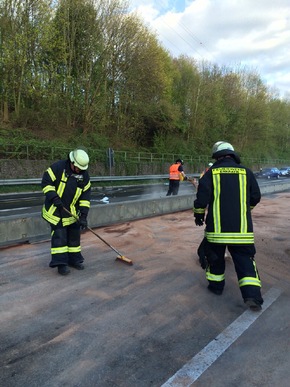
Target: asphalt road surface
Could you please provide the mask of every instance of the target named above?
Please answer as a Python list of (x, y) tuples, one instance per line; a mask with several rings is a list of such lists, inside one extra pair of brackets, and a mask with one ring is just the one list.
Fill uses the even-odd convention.
[(134, 262), (132, 267), (114, 259), (117, 255), (88, 231), (81, 236), (86, 268), (82, 271), (72, 270), (68, 276), (63, 277), (48, 266), (50, 258), (50, 243), (26, 244), (0, 250), (0, 365), (0, 386), (7, 387), (159, 387), (212, 386), (216, 387), (289, 386), (290, 374), (290, 303), (289, 244), (290, 192), (265, 196), (253, 212), (257, 253), (256, 260), (263, 286), (262, 290), (265, 303), (261, 312), (250, 312), (242, 302), (232, 260), (227, 257), (226, 286), (223, 296), (212, 295), (206, 288), (205, 274), (198, 264), (196, 249), (203, 235), (203, 227), (195, 227), (191, 210), (97, 229), (100, 235)]

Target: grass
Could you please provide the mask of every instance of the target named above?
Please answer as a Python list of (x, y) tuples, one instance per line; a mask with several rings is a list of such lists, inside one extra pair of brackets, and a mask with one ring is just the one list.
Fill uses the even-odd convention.
[(22, 186), (16, 185), (7, 186), (9, 185), (2, 185), (4, 186), (0, 186), (0, 194), (12, 193), (31, 192), (37, 192), (41, 191), (41, 187), (38, 185), (20, 185)]

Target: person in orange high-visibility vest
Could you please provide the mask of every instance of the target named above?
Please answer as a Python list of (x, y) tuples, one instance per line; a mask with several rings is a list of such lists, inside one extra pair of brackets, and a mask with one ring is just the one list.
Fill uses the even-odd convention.
[(179, 159), (177, 159), (175, 163), (170, 166), (169, 171), (169, 188), (167, 193), (166, 196), (174, 195), (178, 195), (180, 181), (187, 180), (187, 178), (184, 172), (183, 167), (183, 160)]

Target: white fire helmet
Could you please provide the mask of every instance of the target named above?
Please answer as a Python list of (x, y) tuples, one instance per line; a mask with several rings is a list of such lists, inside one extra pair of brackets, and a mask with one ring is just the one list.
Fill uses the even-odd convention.
[(219, 141), (214, 144), (212, 150), (212, 158), (213, 158), (217, 159), (218, 157), (226, 155), (231, 154), (235, 155), (234, 149), (232, 145), (230, 143), (223, 141)]
[(89, 161), (89, 157), (87, 153), (84, 150), (80, 149), (76, 149), (72, 151), (71, 151), (69, 155), (70, 160), (75, 166), (81, 170), (86, 170), (88, 167)]

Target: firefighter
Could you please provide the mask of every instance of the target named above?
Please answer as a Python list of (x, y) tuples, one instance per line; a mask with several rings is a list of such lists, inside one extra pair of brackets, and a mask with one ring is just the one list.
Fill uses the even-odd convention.
[[(260, 190), (253, 172), (240, 164), (240, 158), (230, 143), (221, 141), (214, 144), (212, 151), (212, 158), (217, 160), (205, 175), (200, 179), (193, 210), (196, 225), (203, 226), (205, 219), (205, 237), (198, 251), (201, 266), (206, 270), (206, 278), (208, 282), (208, 289), (218, 295), (222, 294), (225, 284), (225, 251), (227, 247), (232, 257), (234, 264), (242, 297), (246, 305), (253, 310), (260, 310), (263, 303), (261, 292), (261, 283), (254, 257), (256, 252), (255, 247), (251, 210), (260, 202), (261, 196)], [(205, 218), (206, 209), (207, 214)]]
[[(51, 165), (44, 173), (42, 179), (42, 189), (45, 195), (45, 202), (42, 209), (42, 217), (51, 225), (51, 259), (49, 266), (53, 268), (57, 266), (59, 275), (66, 275), (70, 273), (68, 266), (73, 267), (78, 270), (84, 270), (84, 259), (81, 253), (80, 238), (80, 231), (87, 228), (87, 216), (89, 211), (90, 205), (91, 185), (88, 171), (89, 159), (87, 152), (82, 149), (76, 149), (70, 152), (67, 159), (58, 161)], [(64, 210), (65, 208), (80, 220), (78, 221)]]
[(210, 162), (207, 167), (206, 167), (204, 171), (202, 171), (201, 175), (200, 173), (200, 178), (206, 173), (213, 164), (213, 163)]
[(179, 159), (177, 159), (175, 163), (170, 166), (169, 171), (169, 188), (167, 193), (166, 196), (175, 195), (177, 195), (179, 190), (180, 181), (187, 180), (187, 178), (184, 172), (183, 167), (183, 160)]

